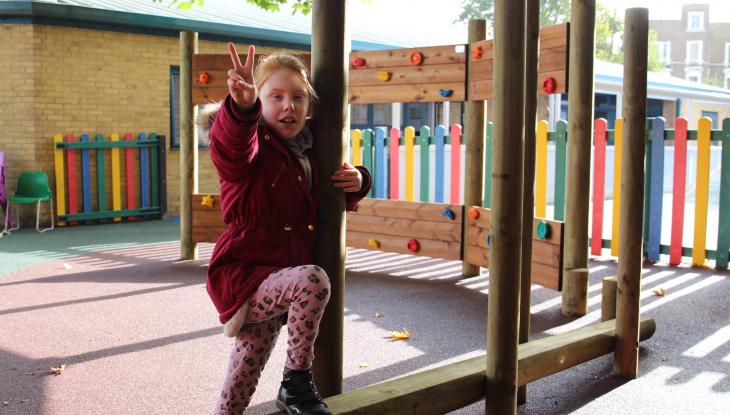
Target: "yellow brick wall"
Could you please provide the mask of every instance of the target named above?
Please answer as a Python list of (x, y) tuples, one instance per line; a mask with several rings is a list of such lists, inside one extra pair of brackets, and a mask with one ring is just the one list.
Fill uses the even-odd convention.
[[(38, 66), (34, 59), (37, 50), (34, 41), (33, 27), (29, 25), (0, 25), (0, 71), (3, 75), (3, 82), (0, 82), (0, 102), (3, 102), (3, 108), (0, 112), (0, 151), (5, 152), (7, 181), (7, 192), (13, 194), (19, 172), (29, 170), (47, 170), (47, 168), (38, 158), (35, 142), (36, 132), (36, 115), (35, 104), (37, 96), (35, 85), (37, 78), (35, 73)], [(0, 217), (4, 218), (4, 212)]]
[[(9, 166), (9, 192), (14, 191), (18, 173), (24, 170), (45, 170), (49, 175), (55, 193), (54, 167), (52, 138), (55, 133), (80, 135), (86, 133), (91, 135), (119, 133), (120, 137), (125, 133), (154, 132), (167, 136), (167, 189), (168, 215), (179, 215), (179, 149), (169, 150), (170, 132), (170, 67), (180, 65), (179, 39), (166, 37), (39, 25), (0, 25), (0, 68), (6, 78), (0, 85), (0, 98), (8, 104), (0, 114), (3, 132), (0, 136), (0, 149), (5, 151)], [(207, 150), (199, 152), (199, 191), (214, 193), (220, 190)], [(227, 53), (226, 43), (203, 41), (199, 43), (199, 53)], [(111, 208), (111, 182), (107, 177), (107, 207)], [(126, 197), (122, 188), (122, 206), (126, 208)], [(268, 53), (271, 48), (258, 48), (257, 52)]]

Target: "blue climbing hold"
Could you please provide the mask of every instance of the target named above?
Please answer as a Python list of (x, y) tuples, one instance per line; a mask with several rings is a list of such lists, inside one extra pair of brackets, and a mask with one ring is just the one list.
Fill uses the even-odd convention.
[(455, 213), (451, 210), (447, 208), (443, 210), (441, 212), (443, 215), (448, 217), (449, 219), (454, 220), (455, 218)]
[(487, 247), (490, 247), (491, 243), (491, 234), (487, 234), (486, 239), (486, 241)]
[(441, 97), (448, 97), (452, 95), (453, 91), (452, 89), (439, 89), (439, 93)]
[(551, 233), (551, 229), (549, 223), (548, 224), (545, 220), (541, 220), (538, 224), (536, 231), (537, 236), (541, 240), (545, 240), (549, 238)]

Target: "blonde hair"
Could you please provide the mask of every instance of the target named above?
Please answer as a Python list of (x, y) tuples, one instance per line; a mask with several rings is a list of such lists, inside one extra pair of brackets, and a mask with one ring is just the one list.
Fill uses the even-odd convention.
[(257, 89), (261, 90), (263, 85), (274, 71), (280, 69), (288, 69), (301, 76), (304, 82), (311, 101), (316, 101), (318, 96), (309, 80), (307, 68), (306, 64), (298, 57), (285, 52), (277, 52), (260, 59), (254, 70), (254, 78)]

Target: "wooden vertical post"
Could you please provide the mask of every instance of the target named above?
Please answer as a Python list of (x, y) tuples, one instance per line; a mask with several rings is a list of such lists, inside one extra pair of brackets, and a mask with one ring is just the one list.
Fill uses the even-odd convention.
[[(467, 211), (470, 206), (480, 206), (482, 199), (483, 180), (484, 148), (486, 128), (486, 102), (482, 100), (474, 101), (468, 97), (465, 104), (465, 135), (466, 147), (464, 201)], [(486, 39), (486, 21), (482, 19), (470, 19), (468, 26), (468, 40), (469, 44)], [(462, 263), (462, 276), (475, 276), (480, 274), (479, 266), (470, 264), (465, 259)], [(467, 229), (469, 222), (465, 219), (462, 223), (464, 240), (462, 246), (466, 247), (468, 235)], [(466, 76), (466, 86), (470, 83), (469, 71), (467, 67)], [(470, 61), (470, 51), (467, 51), (467, 66)]]
[(180, 136), (180, 225), (181, 259), (197, 259), (197, 248), (192, 239), (192, 194), (198, 192), (198, 175), (197, 138), (194, 123), (194, 112), (192, 100), (192, 60), (193, 54), (197, 53), (198, 45), (198, 32), (180, 32), (180, 126), (179, 130)]
[(617, 285), (617, 281), (616, 277), (612, 276), (610, 277), (604, 277), (602, 281), (601, 306), (601, 321), (611, 320), (616, 318), (616, 305)]
[(617, 279), (616, 337), (613, 369), (614, 373), (630, 378), (637, 377), (638, 365), (639, 318), (641, 266), (643, 251), (642, 247), (644, 170), (646, 131), (648, 26), (648, 8), (632, 8), (626, 10), (625, 18), (624, 59), (624, 143), (624, 149), (621, 161), (621, 195), (618, 272)]
[(592, 140), (594, 35), (595, 17), (595, 0), (572, 1), (570, 31), (569, 68), (580, 68), (571, 72), (569, 79), (569, 112), (567, 184), (564, 235), (565, 250), (563, 274), (562, 314), (567, 315), (585, 315), (587, 310), (588, 266), (588, 225), (590, 178), (590, 160)]
[[(539, 31), (539, 0), (526, 0), (525, 11), (525, 79), (524, 125), (523, 170), (523, 202), (521, 271), (519, 329), (519, 344), (529, 342), (530, 324), (531, 282), (532, 240), (532, 226), (534, 215), (535, 144), (536, 140), (537, 70)], [(525, 403), (527, 399), (527, 385), (519, 387), (517, 394), (517, 404)]]
[(333, 187), (329, 177), (344, 162), (347, 151), (349, 126), (348, 83), (348, 57), (350, 49), (350, 41), (346, 25), (346, 0), (314, 0), (312, 11), (312, 55), (311, 64), (313, 85), (320, 98), (314, 106), (313, 117), (316, 121), (314, 149), (320, 173), (318, 183), (321, 195), (317, 215), (315, 250), (315, 263), (323, 268), (329, 276), (331, 287), (330, 299), (322, 319), (320, 333), (315, 345), (314, 378), (322, 395), (326, 397), (342, 393), (343, 361), (344, 272), (346, 250), (345, 245), (345, 198), (341, 191)]
[(491, 247), (488, 308), (486, 414), (516, 414), (518, 324), (519, 320), (522, 207), (522, 142), (524, 123), (524, 76), (525, 44), (524, 39), (525, 1), (497, 0), (495, 7), (494, 56), (494, 112), (492, 170), (492, 214), (490, 227)]

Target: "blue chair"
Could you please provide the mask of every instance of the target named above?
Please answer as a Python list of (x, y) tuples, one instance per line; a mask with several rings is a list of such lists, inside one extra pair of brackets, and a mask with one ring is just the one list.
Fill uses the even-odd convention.
[[(8, 198), (5, 214), (5, 227), (3, 233), (9, 233), (20, 228), (19, 213), (20, 207), (16, 205), (16, 226), (8, 229), (8, 221), (11, 205), (29, 204), (36, 203), (36, 230), (41, 233), (50, 230), (54, 229), (52, 193), (49, 186), (47, 173), (43, 172), (22, 172), (18, 179), (15, 195)], [(50, 215), (51, 227), (40, 229), (40, 207), (42, 201), (48, 201), (50, 206), (51, 213)]]

